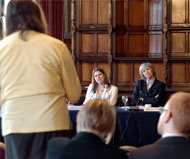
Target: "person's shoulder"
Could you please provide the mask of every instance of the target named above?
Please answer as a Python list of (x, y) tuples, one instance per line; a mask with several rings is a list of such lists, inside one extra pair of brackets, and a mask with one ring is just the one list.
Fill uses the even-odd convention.
[(50, 139), (50, 141), (48, 143), (48, 151), (46, 152), (51, 153), (56, 153), (63, 150), (70, 142), (70, 139), (65, 137), (57, 137)]
[(50, 140), (48, 144), (48, 145), (52, 145), (52, 146), (56, 145), (65, 144), (70, 141), (70, 139), (66, 137), (57, 137), (50, 139)]
[(142, 79), (140, 81), (139, 79), (136, 83), (136, 85), (140, 85), (144, 83), (146, 81)]
[(111, 89), (118, 89), (118, 87), (112, 84), (110, 86)]
[(89, 90), (90, 89), (93, 87), (93, 84), (91, 83), (87, 86)]
[(36, 35), (40, 36), (39, 37), (40, 39), (40, 37), (46, 40), (45, 42), (49, 41), (53, 43), (59, 44), (65, 46), (65, 43), (58, 39), (49, 35), (47, 35), (47, 34), (34, 31)]
[(21, 32), (16, 31), (18, 32), (15, 32), (3, 38), (0, 42), (0, 48), (5, 46), (9, 46), (11, 42), (13, 43), (18, 42), (19, 38), (19, 33)]
[(149, 145), (143, 146), (134, 150), (131, 150), (130, 153), (129, 157), (130, 156), (129, 158), (137, 159), (144, 158), (146, 155), (146, 157), (149, 156), (149, 157), (153, 155), (154, 157), (154, 152), (157, 151), (156, 144), (154, 143)]
[(155, 82), (159, 84), (160, 85), (166, 86), (164, 85), (167, 85), (163, 82), (157, 79), (155, 79)]
[(89, 87), (92, 87), (94, 85), (91, 83), (90, 82)]

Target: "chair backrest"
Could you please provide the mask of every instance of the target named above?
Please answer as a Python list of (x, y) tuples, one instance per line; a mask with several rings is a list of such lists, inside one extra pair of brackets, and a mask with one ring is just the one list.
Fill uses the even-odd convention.
[(131, 152), (129, 151), (133, 150), (137, 149), (137, 147), (128, 145), (127, 145), (122, 146), (118, 147), (123, 150)]
[(1, 142), (0, 143), (0, 159), (5, 159), (5, 144)]

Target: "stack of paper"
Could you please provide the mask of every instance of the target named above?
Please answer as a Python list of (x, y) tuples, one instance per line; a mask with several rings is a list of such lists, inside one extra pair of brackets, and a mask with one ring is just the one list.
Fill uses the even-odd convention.
[(68, 105), (68, 109), (71, 110), (79, 110), (83, 107), (82, 106), (70, 105)]

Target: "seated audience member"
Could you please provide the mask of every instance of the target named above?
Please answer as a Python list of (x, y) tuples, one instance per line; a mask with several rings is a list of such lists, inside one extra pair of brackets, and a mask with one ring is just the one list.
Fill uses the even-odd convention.
[(153, 64), (149, 63), (150, 62), (146, 62), (142, 64), (141, 64), (139, 68), (139, 73), (141, 77), (141, 80), (137, 81), (137, 82), (132, 95), (131, 105), (140, 105), (151, 104), (153, 107), (162, 106), (165, 104), (165, 84), (162, 82), (156, 79), (156, 73)]
[(179, 92), (174, 94), (173, 94), (166, 104), (164, 108), (161, 109), (161, 113), (157, 128), (158, 128), (158, 131), (162, 136), (163, 137), (153, 144), (149, 145), (139, 148), (136, 150), (132, 151), (130, 155), (131, 159), (190, 159), (190, 140), (189, 142), (188, 138), (190, 135), (190, 116), (189, 118), (190, 110), (190, 94), (188, 93)]
[(113, 133), (115, 129), (116, 121), (116, 116), (115, 111), (106, 100), (93, 99), (85, 103), (82, 108), (77, 115), (77, 133), (72, 139), (64, 138), (57, 138), (51, 139), (48, 145), (47, 159), (123, 159), (127, 158), (126, 154), (124, 151), (112, 146), (104, 144), (104, 138), (110, 140)]
[(106, 99), (112, 106), (116, 106), (115, 105), (117, 101), (118, 93), (118, 88), (116, 86), (112, 85), (111, 85), (105, 72), (102, 68), (96, 68), (93, 70), (92, 77), (92, 82), (88, 87), (84, 103), (85, 103), (89, 100), (94, 99)]

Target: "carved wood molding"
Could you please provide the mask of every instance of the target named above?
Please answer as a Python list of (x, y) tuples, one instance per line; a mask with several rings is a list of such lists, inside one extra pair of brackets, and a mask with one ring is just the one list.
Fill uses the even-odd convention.
[(169, 87), (168, 74), (168, 1), (166, 0), (164, 0), (163, 5), (163, 37), (164, 35), (163, 40), (163, 55), (164, 71), (164, 81)]
[(76, 22), (75, 7), (75, 0), (72, 0), (71, 3), (71, 29), (72, 27), (71, 32), (72, 32), (71, 37), (71, 53), (74, 60), (75, 60), (75, 42), (76, 44), (75, 40), (76, 34), (75, 36), (76, 32), (76, 24), (75, 26)]
[(112, 33), (113, 29), (112, 20), (112, 14), (113, 16), (112, 11), (112, 0), (109, 0), (108, 5), (108, 35), (109, 33), (108, 38), (108, 63), (109, 67), (108, 74), (109, 81), (111, 81), (112, 77)]

